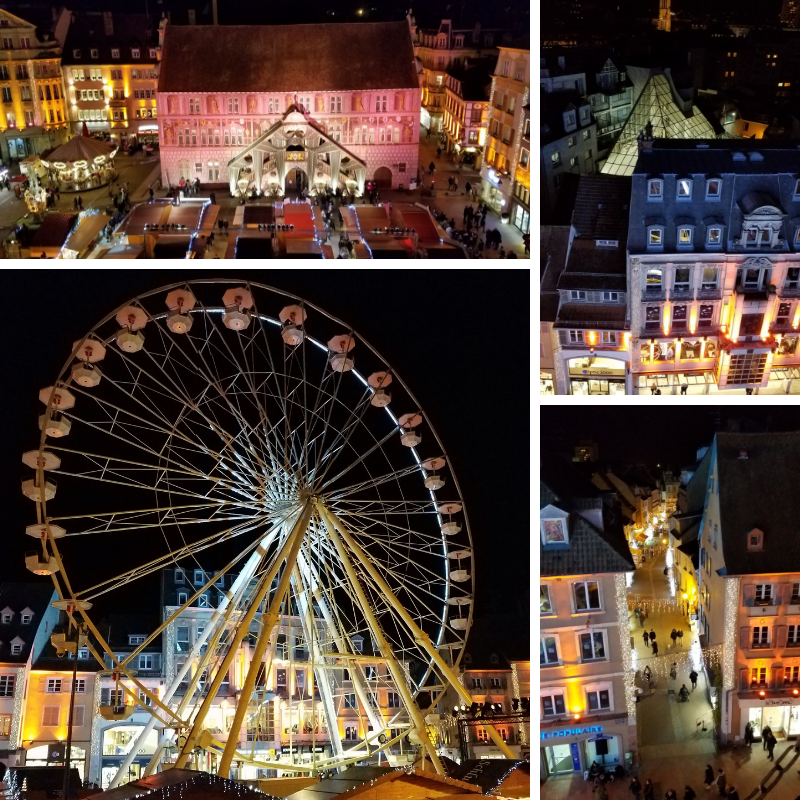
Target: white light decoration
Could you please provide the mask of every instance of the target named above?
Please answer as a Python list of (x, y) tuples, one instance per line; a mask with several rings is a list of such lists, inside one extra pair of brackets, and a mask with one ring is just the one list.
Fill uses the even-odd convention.
[(22, 720), (22, 710), (25, 692), (25, 669), (22, 667), (16, 670), (15, 682), (14, 705), (9, 736), (9, 744), (11, 749), (16, 749), (22, 746), (21, 734), (22, 733), (20, 724)]
[(738, 612), (739, 606), (739, 577), (725, 577), (725, 610), (723, 656), (723, 690), (731, 690), (735, 689), (735, 665), (736, 661)]
[(626, 573), (626, 587), (629, 588), (631, 587), (633, 583), (634, 573), (633, 571)]
[[(101, 688), (101, 680), (99, 675), (95, 675), (94, 690), (91, 708), (92, 708), (92, 721), (90, 751), (90, 763), (93, 769), (101, 766), (101, 755), (102, 733), (101, 724), (103, 719), (100, 715), (99, 711)], [(100, 775), (99, 770), (96, 774), (99, 779)]]
[[(519, 679), (515, 662), (511, 662), (513, 697), (519, 698), (521, 697)], [(527, 744), (527, 735), (524, 724), (520, 724), (518, 732), (520, 744), (524, 746)], [(463, 673), (460, 673), (459, 678), (463, 684)]]
[(636, 704), (634, 682), (634, 672), (631, 648), (628, 609), (626, 578), (625, 572), (614, 575), (616, 606), (617, 604), (618, 626), (623, 665), (623, 676), (625, 692), (625, 701), (629, 719), (627, 724), (636, 725)]

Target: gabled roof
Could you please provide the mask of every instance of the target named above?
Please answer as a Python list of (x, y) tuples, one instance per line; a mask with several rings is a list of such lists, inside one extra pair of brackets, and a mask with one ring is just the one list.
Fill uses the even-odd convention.
[[(0, 626), (0, 662), (25, 664), (30, 654), (32, 645), (40, 624), (51, 603), (57, 596), (52, 583), (0, 583), (0, 607), (14, 611), (11, 623)], [(12, 656), (10, 645), (14, 639), (21, 639), (24, 645), (20, 654)], [(21, 612), (28, 608), (33, 614), (33, 618), (29, 624), (21, 625)]]
[[(568, 525), (569, 544), (567, 548), (553, 549), (545, 548), (540, 541), (540, 573), (543, 578), (567, 575), (618, 573), (632, 571), (635, 567), (627, 542), (621, 517), (609, 502), (608, 498), (604, 501), (599, 490), (578, 471), (570, 469), (571, 463), (555, 457), (547, 457), (542, 460), (540, 490), (540, 508), (552, 504), (570, 514)], [(593, 518), (600, 518), (603, 526), (596, 526), (585, 519), (582, 513)]]
[[(717, 433), (716, 442), (721, 536), (726, 575), (739, 575), (800, 572), (800, 532), (797, 521), (800, 510), (800, 494), (795, 486), (800, 468), (800, 432), (775, 433)], [(762, 551), (748, 550), (748, 534), (754, 527), (764, 531)], [(744, 450), (746, 458), (739, 457)]]
[[(153, 65), (155, 61), (150, 55), (149, 50), (158, 46), (158, 23), (156, 19), (145, 14), (137, 14), (102, 12), (73, 12), (73, 18), (70, 24), (62, 55), (62, 64), (67, 65), (115, 65)], [(132, 59), (132, 48), (138, 48), (140, 52), (140, 59)], [(98, 58), (91, 58), (91, 52), (94, 48), (98, 53)], [(120, 55), (114, 59), (112, 52), (116, 48)]]
[(683, 494), (683, 498), (679, 500), (679, 504), (685, 508), (685, 513), (698, 513), (702, 512), (704, 506), (712, 451), (712, 447), (708, 449), (688, 484)]
[[(394, 22), (264, 26), (166, 26), (158, 88), (160, 92), (282, 92), (367, 90), (378, 89), (418, 89), (417, 71), (409, 26), (404, 22)], [(314, 55), (299, 45), (308, 41)], [(207, 59), (210, 52), (215, 54), (213, 66)]]
[(559, 278), (566, 266), (566, 258), (569, 242), (570, 230), (569, 226), (542, 226), (540, 230), (540, 267), (541, 271), (540, 288), (540, 320), (546, 322), (555, 322), (558, 311), (559, 301), (558, 285)]

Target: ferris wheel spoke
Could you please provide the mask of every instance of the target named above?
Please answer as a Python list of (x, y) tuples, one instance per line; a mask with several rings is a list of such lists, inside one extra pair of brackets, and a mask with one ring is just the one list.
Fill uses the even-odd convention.
[(317, 492), (324, 495), (327, 489), (351, 470), (364, 462), (370, 456), (377, 451), (381, 450), (384, 444), (385, 444), (396, 435), (396, 431), (392, 430), (381, 439), (377, 441), (354, 461), (320, 486), (315, 487)]
[(433, 502), (429, 499), (424, 501), (412, 500), (341, 500), (331, 503), (331, 507), (338, 516), (356, 515), (364, 518), (371, 519), (385, 515), (434, 515), (438, 513)]
[(384, 474), (341, 489), (336, 489), (325, 497), (330, 501), (335, 501), (368, 489), (374, 488), (385, 483), (422, 472), (422, 469), (419, 464), (414, 464), (406, 467), (402, 467), (389, 473)]
[(185, 558), (256, 529), (268, 519), (263, 518), (233, 526), (219, 533), (176, 549), (144, 564), (140, 565), (79, 592), (74, 596), (89, 599), (93, 599), (114, 589), (132, 582), (147, 575), (160, 570), (167, 564), (176, 563)]

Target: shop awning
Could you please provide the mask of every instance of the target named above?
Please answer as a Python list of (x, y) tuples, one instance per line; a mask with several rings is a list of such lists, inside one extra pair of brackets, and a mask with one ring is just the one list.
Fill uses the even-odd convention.
[(21, 183), (30, 179), (25, 175), (20, 175), (14, 177), (10, 179), (9, 183), (13, 184), (16, 183)]
[(107, 225), (112, 218), (104, 214), (96, 214), (84, 217), (65, 243), (65, 249), (79, 254), (83, 252), (102, 229)]
[(143, 245), (124, 245), (120, 244), (113, 247), (102, 255), (103, 258), (119, 259), (134, 259), (140, 257), (144, 249)]

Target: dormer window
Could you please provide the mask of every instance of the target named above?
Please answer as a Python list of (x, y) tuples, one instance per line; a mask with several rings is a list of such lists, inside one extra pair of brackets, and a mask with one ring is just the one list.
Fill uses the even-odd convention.
[(800, 201), (800, 180), (796, 180), (794, 188), (793, 200), (798, 201)]
[(98, 49), (91, 49), (90, 51), (90, 55), (92, 59), (98, 59), (99, 57), (99, 53)]
[(663, 227), (657, 226), (652, 226), (647, 229), (647, 243), (648, 249), (663, 249)]
[(553, 505), (549, 505), (540, 510), (540, 530), (542, 543), (544, 547), (555, 548), (568, 546), (569, 542), (568, 523), (569, 514)]
[(73, 57), (76, 59), (80, 59), (81, 55), (81, 50), (79, 49), (74, 49), (73, 52)]
[(747, 549), (751, 551), (758, 551), (763, 550), (763, 533), (760, 529), (754, 528), (747, 534), (748, 538), (748, 544)]
[(648, 200), (655, 200), (659, 201), (663, 199), (663, 181), (659, 179), (650, 179), (648, 182)]
[(707, 242), (706, 242), (708, 246), (721, 246), (721, 227), (709, 227), (707, 233)]
[(149, 53), (150, 57), (153, 61), (157, 59), (157, 50), (154, 48), (150, 48)]
[(13, 612), (7, 611), (3, 611), (0, 617), (2, 624), (6, 625), (11, 624), (13, 617)]
[(133, 59), (139, 59), (140, 57), (140, 49), (138, 48), (132, 48), (131, 53)]
[(691, 246), (692, 242), (692, 227), (680, 227), (678, 233), (678, 245), (683, 247), (687, 247)]
[(119, 59), (120, 57), (120, 50), (117, 48), (112, 48), (111, 53), (113, 59)]
[(568, 112), (564, 114), (565, 126), (575, 126), (576, 122), (576, 117), (574, 112)]
[(717, 179), (709, 179), (706, 183), (706, 200), (716, 200), (720, 199), (721, 191), (721, 180)]
[(18, 641), (11, 642), (11, 655), (20, 655), (23, 647), (23, 643)]
[(688, 179), (679, 179), (677, 183), (677, 200), (690, 200), (692, 195), (692, 180)]

